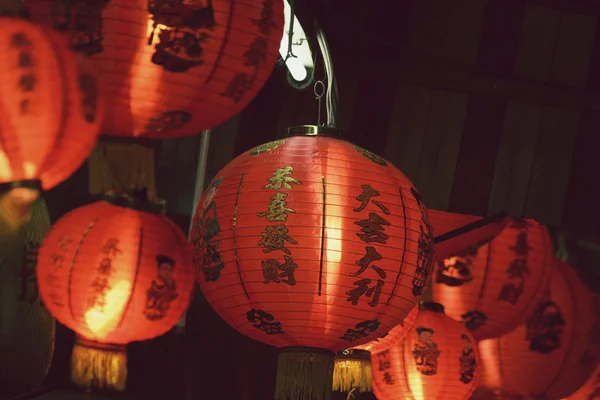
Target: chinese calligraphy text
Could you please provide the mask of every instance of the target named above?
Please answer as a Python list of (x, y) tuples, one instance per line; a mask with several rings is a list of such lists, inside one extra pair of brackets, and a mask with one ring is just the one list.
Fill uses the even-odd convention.
[(376, 354), (378, 361), (378, 365), (377, 367), (379, 372), (383, 373), (383, 381), (388, 385), (393, 385), (395, 382), (389, 370), (391, 369), (391, 361), (389, 355), (389, 350), (385, 350)]
[(425, 204), (420, 194), (415, 189), (411, 187), (411, 194), (417, 202), (422, 215), (420, 225), (420, 232), (418, 240), (417, 260), (417, 264), (414, 277), (412, 281), (413, 287), (412, 292), (415, 297), (421, 296), (432, 272), (433, 262), (432, 263), (434, 249), (433, 238), (433, 230), (430, 222)]
[(54, 252), (50, 256), (50, 265), (52, 265), (52, 271), (47, 274), (45, 279), (50, 289), (48, 297), (54, 306), (61, 308), (65, 306), (65, 300), (58, 293), (58, 291), (64, 283), (60, 279), (57, 274), (61, 270), (68, 267), (68, 261), (66, 258), (66, 253), (73, 244), (73, 240), (70, 235), (66, 234), (58, 239)]
[(217, 205), (214, 198), (222, 181), (222, 177), (217, 177), (210, 185), (207, 189), (205, 194), (201, 212), (198, 216), (194, 237), (194, 244), (196, 251), (196, 256), (195, 261), (198, 272), (202, 272), (205, 281), (210, 282), (218, 282), (225, 264), (220, 253), (218, 237), (221, 229), (218, 219)]
[(119, 243), (119, 239), (115, 238), (108, 238), (101, 250), (102, 255), (103, 255), (99, 264), (96, 268), (96, 276), (91, 285), (91, 293), (87, 301), (87, 309), (95, 309), (103, 313), (106, 303), (106, 294), (111, 288), (110, 283), (110, 279), (112, 272), (112, 264), (114, 259), (119, 256), (122, 252), (118, 247)]
[(274, 335), (281, 334), (285, 333), (282, 328), (281, 323), (276, 321), (274, 316), (262, 310), (251, 309), (246, 315), (247, 320), (256, 328), (268, 335)]
[(380, 322), (376, 320), (369, 320), (358, 323), (352, 328), (348, 328), (344, 334), (340, 339), (345, 340), (351, 342), (365, 338), (367, 338), (370, 334), (376, 332), (380, 325)]
[(33, 45), (25, 33), (14, 33), (11, 37), (11, 47), (17, 54), (17, 59), (14, 67), (19, 69), (20, 73), (18, 81), (14, 89), (20, 93), (19, 109), (22, 114), (28, 114), (31, 96), (35, 90), (37, 81), (36, 72), (36, 63), (33, 51)]
[(514, 258), (506, 270), (507, 276), (509, 281), (503, 285), (498, 295), (497, 300), (507, 302), (516, 305), (524, 291), (526, 278), (530, 273), (528, 266), (528, 254), (532, 249), (528, 243), (528, 223), (522, 220), (513, 222), (510, 228), (518, 231), (516, 242), (510, 249), (514, 252)]

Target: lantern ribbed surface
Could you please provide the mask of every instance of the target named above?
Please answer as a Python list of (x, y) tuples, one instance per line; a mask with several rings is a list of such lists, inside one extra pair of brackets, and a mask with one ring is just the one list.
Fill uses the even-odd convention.
[(184, 234), (175, 224), (163, 216), (114, 205), (101, 201), (71, 211), (56, 222), (44, 240), (40, 249), (37, 267), (37, 275), (43, 302), (56, 319), (86, 339), (103, 343), (120, 344), (150, 339), (165, 333), (175, 325), (188, 305), (193, 284), (193, 270), (190, 251)]
[[(510, 218), (502, 218), (485, 225), (447, 240), (435, 244), (434, 262), (438, 262), (461, 253), (469, 248), (480, 245), (498, 236), (506, 227), (510, 222)], [(453, 213), (433, 209), (429, 209), (429, 217), (436, 236), (440, 236), (454, 230), (479, 221), (484, 217), (463, 214)]]
[(584, 284), (574, 269), (561, 261), (555, 260), (557, 267), (550, 286), (550, 297), (541, 302), (526, 324), (501, 338), (482, 341), (479, 345), (484, 371), (480, 383), (481, 388), (491, 391), (499, 390), (508, 394), (525, 394), (555, 399), (567, 397), (576, 391), (590, 376), (598, 364), (600, 353), (597, 340), (600, 336), (600, 309), (597, 298)]
[[(71, 13), (85, 15), (90, 24), (87, 32), (77, 31), (77, 27), (67, 24), (59, 27), (76, 45), (93, 35), (93, 42), (78, 48), (91, 53), (90, 60), (99, 66), (103, 83), (110, 98), (103, 134), (114, 136), (140, 136), (159, 139), (195, 135), (203, 130), (219, 125), (240, 112), (256, 95), (270, 76), (278, 58), (284, 23), (282, 0), (206, 0), (199, 2), (176, 2), (164, 0), (112, 0), (101, 7), (90, 5), (82, 1), (71, 1)], [(28, 0), (29, 9), (34, 19), (52, 25), (51, 4), (55, 9), (54, 19), (64, 20), (68, 12), (63, 2), (54, 0)]]
[(384, 350), (388, 348), (397, 341), (403, 339), (410, 330), (414, 327), (415, 321), (419, 311), (419, 307), (415, 306), (408, 316), (404, 319), (403, 323), (398, 325), (390, 330), (387, 334), (368, 343), (354, 348), (368, 351), (372, 353), (376, 353)]
[(433, 285), (433, 299), (445, 305), (447, 315), (456, 320), (463, 321), (466, 326), (478, 340), (500, 336), (513, 330), (526, 321), (545, 296), (554, 268), (552, 244), (546, 228), (535, 221), (528, 220), (514, 220), (494, 239), (478, 247), (468, 248), (461, 253), (435, 264), (432, 281)]
[(407, 399), (430, 400), (462, 400), (470, 397), (476, 386), (480, 371), (480, 364), (476, 341), (466, 328), (444, 314), (443, 309), (434, 311), (426, 309), (420, 311), (416, 319), (415, 326), (403, 339), (397, 341), (389, 348), (377, 353), (372, 353), (373, 385), (373, 392), (379, 400), (403, 400)]
[(35, 25), (25, 20), (3, 17), (0, 32), (0, 51), (4, 59), (0, 66), (0, 74), (3, 78), (0, 95), (0, 183), (27, 180), (40, 180), (44, 189), (50, 189), (70, 176), (83, 162), (91, 151), (97, 139), (103, 114), (103, 105), (98, 93), (99, 89), (95, 76), (85, 65), (78, 61), (65, 40), (51, 30)]
[(592, 400), (600, 398), (600, 364), (595, 372), (591, 375), (589, 379), (574, 393), (565, 399), (572, 400)]
[(200, 287), (209, 302), (221, 317), (244, 335), (276, 347), (301, 346), (338, 351), (365, 343), (383, 335), (404, 320), (418, 302), (428, 282), (433, 248), (431, 229), (422, 199), (406, 176), (379, 156), (339, 139), (321, 136), (294, 136), (260, 146), (239, 156), (217, 174), (198, 204), (194, 221), (193, 234)]

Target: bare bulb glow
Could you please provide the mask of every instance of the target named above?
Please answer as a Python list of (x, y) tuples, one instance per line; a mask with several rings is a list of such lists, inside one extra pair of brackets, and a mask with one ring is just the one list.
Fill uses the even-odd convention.
[[(283, 58), (292, 78), (298, 82), (304, 81), (308, 76), (308, 69), (314, 68), (312, 53), (304, 31), (296, 16), (292, 14), (290, 6), (287, 0), (284, 0), (284, 15), (285, 19), (284, 32), (280, 46), (280, 55)], [(294, 18), (291, 46), (291, 52), (295, 57), (288, 57), (289, 51), (289, 44), (290, 24), (291, 18)]]
[(304, 81), (308, 77), (308, 73), (303, 63), (297, 58), (293, 57), (289, 57), (286, 61), (285, 64), (294, 80), (300, 82)]

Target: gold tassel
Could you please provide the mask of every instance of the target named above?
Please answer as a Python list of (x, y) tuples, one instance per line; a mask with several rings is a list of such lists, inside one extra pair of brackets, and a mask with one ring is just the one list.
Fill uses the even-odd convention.
[(74, 384), (85, 389), (92, 390), (124, 391), (126, 386), (127, 374), (127, 356), (125, 346), (103, 344), (86, 340), (78, 336), (73, 349), (71, 360), (71, 378)]
[(334, 364), (333, 377), (333, 390), (341, 392), (350, 392), (355, 389), (363, 393), (371, 391), (372, 385), (372, 369), (370, 352), (361, 350), (349, 350), (336, 356)]
[(303, 347), (290, 347), (281, 349), (279, 354), (277, 376), (276, 381), (275, 400), (330, 400), (332, 389), (332, 378), (334, 357), (334, 353), (323, 349)]
[(39, 197), (39, 191), (27, 188), (14, 188), (0, 196), (0, 240), (3, 242), (16, 234), (27, 222), (31, 215), (31, 211), (30, 207)]
[(103, 194), (110, 191), (121, 193), (146, 188), (149, 199), (156, 198), (155, 167), (155, 152), (154, 148), (144, 143), (113, 142), (107, 141), (98, 143), (88, 159), (89, 173), (89, 192), (93, 195)]

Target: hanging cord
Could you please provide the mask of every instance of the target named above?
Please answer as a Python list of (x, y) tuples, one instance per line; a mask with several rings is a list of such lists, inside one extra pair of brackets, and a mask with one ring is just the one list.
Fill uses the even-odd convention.
[(287, 53), (285, 59), (283, 59), (283, 65), (290, 58), (298, 58), (292, 51), (294, 43), (293, 44), (294, 31), (295, 9), (295, 0), (283, 0), (289, 2), (290, 8), (289, 28), (287, 32), (288, 36), (288, 44)]
[(327, 86), (326, 84), (325, 96), (327, 120), (327, 127), (333, 128), (337, 128), (338, 112), (338, 101), (339, 99), (337, 83), (334, 73), (332, 59), (329, 51), (329, 47), (323, 30), (319, 24), (315, 23), (316, 38), (320, 49), (325, 71)]
[(355, 399), (356, 395), (355, 393), (357, 389), (358, 388), (353, 388), (348, 394), (347, 398), (346, 399), (346, 400), (350, 400)]

